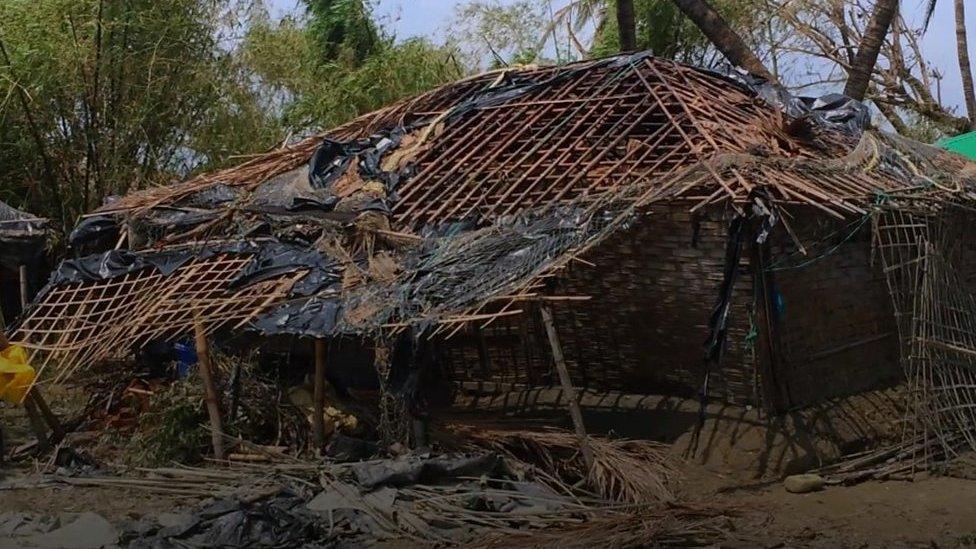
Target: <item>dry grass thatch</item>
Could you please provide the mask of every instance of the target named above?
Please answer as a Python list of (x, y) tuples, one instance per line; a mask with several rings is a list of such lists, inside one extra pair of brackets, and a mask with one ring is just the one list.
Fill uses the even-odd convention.
[(679, 475), (673, 457), (669, 455), (665, 445), (650, 441), (588, 437), (594, 456), (594, 465), (589, 471), (579, 450), (579, 439), (573, 432), (557, 429), (549, 429), (532, 431), (453, 425), (448, 428), (465, 439), (470, 446), (491, 450), (532, 465), (543, 471), (555, 474), (563, 483), (584, 485), (590, 490), (609, 500), (630, 503), (665, 503), (675, 501), (674, 491)]

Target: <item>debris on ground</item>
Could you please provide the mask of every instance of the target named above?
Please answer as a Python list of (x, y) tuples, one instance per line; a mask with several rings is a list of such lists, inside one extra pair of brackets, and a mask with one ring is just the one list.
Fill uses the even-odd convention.
[(825, 485), (824, 478), (816, 474), (799, 474), (786, 477), (783, 482), (784, 487), (788, 492), (800, 494), (822, 490)]
[[(201, 503), (175, 513), (148, 516), (119, 526), (119, 541), (129, 547), (278, 547), (337, 543), (365, 545), (383, 541), (410, 541), (417, 544), (464, 545), (508, 538), (536, 544), (563, 536), (570, 530), (608, 543), (617, 535), (622, 542), (642, 535), (645, 542), (698, 538), (719, 539), (725, 534), (721, 519), (733, 511), (718, 506), (696, 507), (649, 500), (640, 504), (621, 504), (551, 478), (535, 476), (528, 465), (494, 453), (436, 454), (413, 453), (397, 457), (343, 464), (289, 463), (258, 465), (234, 465), (220, 469), (181, 467), (135, 470), (133, 475), (49, 475), (46, 482), (76, 486), (104, 486), (205, 497)], [(592, 521), (593, 529), (578, 529)]]

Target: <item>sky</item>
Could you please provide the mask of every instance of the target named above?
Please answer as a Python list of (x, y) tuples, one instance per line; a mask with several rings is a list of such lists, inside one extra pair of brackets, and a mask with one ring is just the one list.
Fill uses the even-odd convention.
[[(416, 36), (426, 36), (438, 41), (442, 36), (454, 15), (455, 7), (462, 2), (451, 0), (378, 0), (377, 13), (385, 19), (391, 31), (400, 39)], [(925, 56), (944, 76), (942, 83), (942, 98), (945, 105), (955, 106), (963, 113), (963, 102), (960, 75), (956, 54), (954, 13), (952, 0), (939, 0), (930, 26), (922, 41)], [(920, 21), (928, 0), (902, 0), (903, 12), (909, 21)], [(972, 6), (967, 16), (967, 26), (970, 38), (970, 57), (976, 61), (976, 2), (969, 2)], [(294, 10), (301, 0), (271, 0), (274, 10), (281, 12)], [(552, 0), (553, 8), (558, 9), (570, 0)], [(502, 4), (510, 4), (516, 0), (496, 0)]]

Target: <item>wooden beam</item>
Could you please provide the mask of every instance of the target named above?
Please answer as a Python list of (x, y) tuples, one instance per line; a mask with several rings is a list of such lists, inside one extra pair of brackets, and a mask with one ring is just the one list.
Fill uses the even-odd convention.
[(223, 434), (222, 422), (219, 407), (219, 401), (214, 382), (209, 353), (209, 347), (205, 331), (202, 324), (199, 320), (194, 323), (196, 350), (199, 370), (205, 389), (205, 400), (211, 426), (212, 444), (215, 458), (222, 461), (225, 457), (222, 438)]
[(593, 454), (585, 428), (576, 390), (569, 375), (561, 345), (554, 324), (551, 310), (547, 303), (541, 303), (540, 308), (541, 315), (547, 333), (553, 357), (563, 391), (567, 395), (569, 412), (573, 423), (574, 429), (580, 440), (580, 449), (588, 468), (592, 469), (593, 463)]
[(321, 338), (314, 339), (314, 353), (315, 369), (313, 385), (314, 410), (313, 419), (313, 431), (315, 443), (318, 449), (322, 449), (325, 443), (325, 436), (324, 417), (326, 361), (328, 348), (326, 340)]

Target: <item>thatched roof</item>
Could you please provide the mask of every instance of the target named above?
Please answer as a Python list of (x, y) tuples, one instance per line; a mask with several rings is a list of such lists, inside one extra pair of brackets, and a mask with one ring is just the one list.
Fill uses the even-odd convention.
[[(972, 199), (973, 165), (959, 156), (917, 142), (873, 132), (866, 141), (811, 109), (803, 120), (783, 114), (791, 105), (771, 105), (749, 81), (639, 54), (553, 67), (502, 70), (467, 79), (359, 118), (325, 135), (340, 141), (363, 139), (403, 127), (407, 135), (388, 161), (411, 166), (413, 174), (402, 180), (391, 203), (393, 226), (408, 227), (476, 216), (487, 219), (584, 197), (594, 197), (630, 186), (642, 186), (671, 198), (685, 197), (745, 203), (750, 191), (764, 185), (782, 202), (818, 204), (836, 213), (859, 212), (881, 192), (893, 197), (906, 192), (944, 198), (956, 195)], [(133, 193), (101, 211), (130, 213), (175, 204), (217, 183), (252, 192), (273, 177), (305, 165), (323, 140), (318, 135), (288, 147), (257, 156), (236, 167), (201, 176), (174, 186)]]
[(212, 330), (250, 326), (263, 332), (327, 336), (342, 333), (372, 333), (418, 327), (449, 335), (464, 324), (519, 312), (518, 304), (542, 291), (542, 279), (621, 228), (652, 204), (678, 200), (694, 211), (723, 204), (743, 213), (758, 196), (768, 208), (808, 206), (833, 217), (860, 216), (877, 204), (930, 208), (946, 202), (972, 202), (976, 188), (972, 163), (941, 150), (857, 126), (864, 118), (857, 105), (822, 109), (741, 75), (714, 73), (640, 53), (556, 67), (502, 70), (466, 79), (364, 116), (330, 132), (173, 186), (135, 192), (98, 210), (88, 220), (119, 225), (129, 248), (65, 264), (15, 334), (15, 339), (62, 360), (63, 373), (150, 340), (184, 334), (198, 317)]

